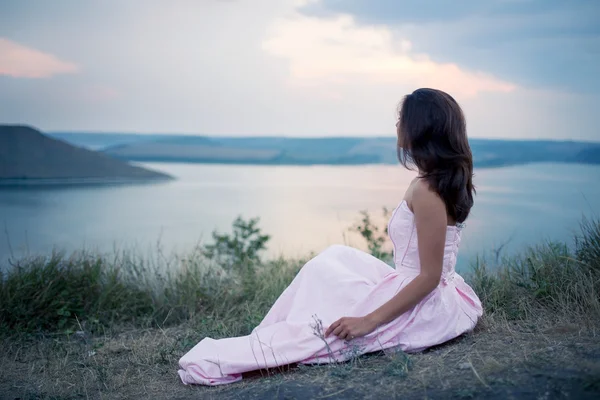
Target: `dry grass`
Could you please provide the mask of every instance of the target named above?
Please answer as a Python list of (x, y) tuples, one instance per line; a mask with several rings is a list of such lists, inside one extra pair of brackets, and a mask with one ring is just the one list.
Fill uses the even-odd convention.
[(229, 398), (252, 399), (289, 398), (328, 398), (335, 399), (358, 398), (446, 398), (450, 394), (459, 398), (474, 398), (482, 396), (493, 398), (527, 397), (536, 398), (550, 392), (550, 399), (562, 394), (583, 398), (600, 393), (600, 342), (593, 327), (581, 327), (574, 325), (552, 325), (546, 321), (526, 322), (501, 322), (484, 319), (475, 332), (420, 354), (389, 353), (369, 355), (338, 365), (308, 366), (293, 366), (250, 374), (240, 383), (223, 387), (192, 387), (182, 385), (176, 373), (178, 358), (203, 336), (192, 324), (163, 329), (125, 330), (119, 333), (90, 337), (73, 335), (3, 338), (0, 360), (0, 397), (28, 399), (50, 398), (133, 399), (140, 398)]

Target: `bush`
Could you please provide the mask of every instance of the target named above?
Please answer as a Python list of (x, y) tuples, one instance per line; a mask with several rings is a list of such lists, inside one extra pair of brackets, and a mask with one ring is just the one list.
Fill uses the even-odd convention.
[[(385, 262), (391, 262), (393, 259), (393, 252), (384, 249), (385, 245), (389, 241), (387, 223), (383, 229), (381, 229), (372, 221), (370, 214), (366, 211), (361, 211), (362, 220), (352, 227), (351, 231), (357, 232), (365, 241), (367, 245), (369, 253)], [(387, 208), (383, 208), (383, 216), (386, 222), (389, 216), (389, 212)]]
[(220, 234), (215, 231), (212, 234), (214, 243), (206, 245), (203, 252), (207, 258), (215, 260), (218, 264), (227, 269), (238, 268), (250, 268), (261, 261), (259, 256), (260, 252), (266, 249), (266, 244), (270, 239), (270, 235), (263, 235), (258, 227), (259, 218), (255, 218), (245, 221), (239, 216), (233, 223), (233, 231), (232, 235), (226, 234)]

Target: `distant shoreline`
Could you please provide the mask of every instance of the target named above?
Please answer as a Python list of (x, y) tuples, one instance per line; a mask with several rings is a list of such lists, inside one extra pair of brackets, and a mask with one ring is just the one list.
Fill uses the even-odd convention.
[[(56, 138), (84, 148), (93, 148), (98, 152), (123, 161), (134, 162), (193, 163), (197, 164), (298, 166), (333, 165), (394, 165), (398, 163), (395, 147), (397, 141), (392, 137), (334, 137), (312, 138), (262, 137), (226, 137), (210, 136), (93, 134), (73, 133), (51, 133)], [(492, 168), (513, 166), (544, 162), (595, 165), (600, 165), (600, 143), (595, 143), (572, 141), (470, 139), (475, 168)]]
[[(109, 131), (103, 132), (96, 131), (60, 130), (52, 130), (45, 133), (50, 136), (69, 141), (68, 139), (86, 137), (89, 139), (102, 141), (108, 138), (121, 138), (123, 142), (127, 143), (141, 139), (145, 141), (150, 141), (174, 139), (192, 139), (196, 138), (232, 140), (245, 140), (249, 139), (262, 140), (371, 140), (396, 141), (394, 134), (380, 135), (339, 135), (341, 136), (331, 135), (305, 136), (297, 135), (219, 135), (196, 133), (180, 133), (154, 132), (150, 133), (128, 132), (113, 132)], [(525, 138), (475, 137), (469, 136), (469, 141), (492, 142), (548, 143), (579, 143), (593, 145), (600, 145), (600, 139), (579, 139), (557, 138)]]
[[(259, 166), (356, 166), (372, 166), (376, 165), (385, 166), (401, 165), (397, 162), (382, 162), (384, 161), (339, 163), (333, 162), (306, 162), (274, 161), (268, 160), (264, 161), (250, 160), (237, 160), (233, 161), (217, 160), (205, 160), (174, 158), (123, 158), (121, 159), (138, 164), (145, 163), (186, 164), (215, 165)], [(521, 161), (508, 162), (504, 160), (489, 160), (491, 161), (474, 162), (474, 168), (485, 169), (490, 169), (538, 164), (557, 164), (580, 165), (596, 165), (600, 166), (600, 162), (570, 161), (559, 160)]]
[(102, 186), (121, 185), (125, 184), (129, 185), (134, 184), (151, 184), (168, 182), (175, 179), (171, 177), (165, 177), (163, 178), (133, 179), (131, 178), (50, 178), (16, 179), (12, 178), (8, 179), (0, 179), (0, 188), (25, 187), (49, 187), (72, 186)]
[[(167, 183), (178, 179), (171, 176), (139, 179), (131, 178), (16, 178), (0, 178), (0, 189), (23, 188), (50, 188), (98, 186), (96, 187), (129, 185), (146, 185)], [(299, 167), (327, 167), (392, 166), (397, 164), (386, 162), (340, 163), (301, 163), (279, 162), (258, 162), (254, 160), (245, 161), (197, 160), (175, 159), (158, 159), (135, 159), (130, 161), (137, 164), (152, 163), (227, 166), (251, 166), (263, 167), (267, 166), (276, 167), (280, 166)], [(557, 164), (591, 166), (600, 166), (600, 163), (592, 162), (546, 161), (531, 161), (527, 162), (499, 163), (486, 162), (473, 164), (475, 169), (493, 169), (506, 168), (539, 164)]]

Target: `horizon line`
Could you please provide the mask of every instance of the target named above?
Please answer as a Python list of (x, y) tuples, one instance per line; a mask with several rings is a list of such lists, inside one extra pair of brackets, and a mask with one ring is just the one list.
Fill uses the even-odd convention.
[[(346, 135), (334, 136), (336, 135), (310, 136), (284, 135), (285, 134), (273, 135), (256, 134), (244, 135), (227, 134), (223, 135), (210, 134), (177, 132), (157, 132), (123, 131), (89, 130), (43, 130), (33, 125), (21, 123), (0, 123), (0, 127), (5, 126), (17, 126), (28, 127), (49, 135), (64, 134), (95, 135), (112, 135), (153, 136), (190, 137), (216, 138), (219, 139), (304, 139), (308, 140), (313, 139), (393, 139), (396, 135), (369, 135), (365, 134), (355, 135)], [(527, 142), (572, 142), (592, 144), (600, 144), (600, 138), (596, 139), (579, 139), (557, 138), (516, 138), (494, 137), (476, 137), (470, 136), (468, 140)]]
[[(71, 130), (51, 130), (45, 132), (49, 134), (59, 134), (122, 135), (145, 136), (161, 136), (184, 137), (196, 137), (226, 139), (304, 139), (308, 140), (313, 139), (395, 139), (395, 136), (389, 135), (366, 135), (368, 134), (337, 136), (333, 135), (315, 136), (273, 135), (255, 134), (245, 135), (223, 134), (225, 135), (196, 133), (166, 132), (146, 132), (124, 131), (103, 131)], [(469, 136), (468, 140), (501, 141), (526, 142), (572, 142), (596, 144), (600, 144), (600, 138), (596, 139), (579, 139), (557, 138), (517, 138), (493, 137), (477, 137)]]

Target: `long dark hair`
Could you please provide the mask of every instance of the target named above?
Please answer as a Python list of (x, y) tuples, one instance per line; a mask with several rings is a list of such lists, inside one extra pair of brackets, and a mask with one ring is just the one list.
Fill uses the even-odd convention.
[(458, 103), (447, 93), (435, 89), (421, 88), (408, 95), (403, 99), (399, 112), (398, 141), (398, 156), (401, 163), (405, 168), (417, 167), (423, 179), (438, 193), (445, 203), (448, 215), (460, 224), (466, 220), (474, 203), (473, 196), (475, 189), (472, 182), (473, 174), (472, 154), (467, 137), (465, 117)]

